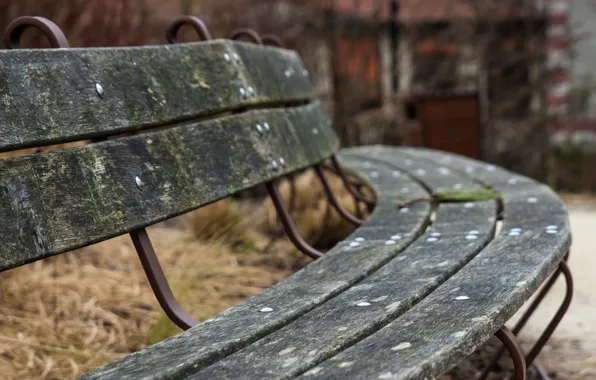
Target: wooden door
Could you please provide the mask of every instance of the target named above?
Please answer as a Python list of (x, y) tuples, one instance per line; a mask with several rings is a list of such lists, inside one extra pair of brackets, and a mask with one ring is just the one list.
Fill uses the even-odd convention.
[(419, 100), (419, 110), (422, 123), (424, 145), (430, 148), (461, 154), (473, 158), (481, 159), (481, 141), (479, 99), (477, 95), (467, 95), (465, 96), (431, 97)]

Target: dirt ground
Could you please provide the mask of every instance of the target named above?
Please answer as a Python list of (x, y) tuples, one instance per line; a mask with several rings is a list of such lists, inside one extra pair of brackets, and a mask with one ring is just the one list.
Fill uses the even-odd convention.
[[(564, 379), (568, 380), (585, 379), (596, 379), (596, 293), (594, 289), (596, 285), (596, 236), (593, 235), (596, 230), (596, 198), (569, 196), (564, 196), (569, 208), (573, 239), (573, 244), (571, 249), (570, 264), (574, 282), (574, 290), (573, 299), (569, 310), (539, 358), (540, 363), (546, 368), (553, 379)], [(522, 341), (526, 347), (537, 339), (560, 305), (565, 293), (565, 285), (561, 278), (522, 332)]]

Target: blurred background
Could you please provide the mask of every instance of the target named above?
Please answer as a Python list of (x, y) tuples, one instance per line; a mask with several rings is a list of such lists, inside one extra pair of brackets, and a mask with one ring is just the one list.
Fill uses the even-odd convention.
[[(417, 145), (452, 151), (492, 162), (549, 183), (559, 189), (571, 191), (596, 190), (596, 170), (588, 164), (594, 159), (594, 80), (590, 69), (596, 61), (596, 48), (591, 40), (595, 28), (590, 20), (596, 16), (596, 3), (589, 0), (320, 0), (228, 0), (210, 1), (188, 0), (4, 0), (0, 6), (1, 28), (20, 15), (41, 15), (55, 21), (65, 32), (72, 46), (123, 46), (165, 43), (163, 32), (171, 18), (181, 14), (192, 14), (203, 18), (216, 38), (226, 37), (236, 27), (250, 27), (262, 34), (278, 34), (288, 48), (296, 50), (302, 55), (328, 111), (335, 121), (337, 131), (346, 146), (375, 143)], [(46, 42), (31, 30), (28, 46), (43, 46)], [(188, 31), (184, 40), (191, 41), (196, 37)]]
[[(215, 38), (227, 38), (234, 28), (249, 27), (262, 34), (277, 34), (288, 48), (299, 51), (344, 146), (379, 144), (423, 146), (450, 151), (497, 164), (545, 182), (560, 191), (584, 194), (596, 191), (596, 108), (594, 68), (596, 64), (596, 1), (590, 0), (75, 0), (0, 0), (0, 29), (4, 30), (10, 21), (22, 15), (47, 17), (60, 26), (73, 47), (130, 46), (166, 43), (164, 32), (172, 18), (187, 13), (203, 18)], [(179, 332), (161, 312), (127, 236), (0, 274), (0, 379), (61, 379), (74, 377)], [(189, 312), (202, 321), (274, 284), (308, 263), (284, 238), (270, 202), (226, 200), (150, 229), (157, 251), (177, 297)], [(294, 193), (288, 181), (282, 184), (283, 196), (293, 207), (302, 235), (318, 248), (327, 249), (351, 230), (327, 204), (313, 175), (299, 176)], [(594, 369), (595, 357), (554, 342), (551, 357), (561, 359), (556, 368), (565, 372), (565, 363), (573, 363), (565, 378), (596, 378), (596, 368), (585, 377), (582, 371)], [(47, 41), (35, 30), (25, 32), (23, 47), (47, 47)], [(346, 207), (355, 212), (349, 196), (334, 184)], [(193, 30), (183, 30), (181, 41), (196, 41)], [(578, 225), (596, 220), (596, 212), (592, 211)], [(581, 340), (582, 331), (575, 324), (569, 328)], [(469, 378), (457, 370), (448, 379)]]

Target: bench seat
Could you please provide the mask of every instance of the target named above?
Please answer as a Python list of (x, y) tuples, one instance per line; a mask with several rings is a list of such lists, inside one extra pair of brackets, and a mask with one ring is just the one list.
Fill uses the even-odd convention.
[[(446, 153), (422, 149), (386, 147), (365, 147), (342, 151), (341, 162), (369, 183), (377, 194), (377, 206), (368, 221), (326, 255), (287, 279), (254, 297), (185, 332), (136, 353), (83, 377), (87, 379), (190, 378), (285, 378), (290, 377), (415, 379), (437, 376), (449, 370), (484, 342), (518, 310), (563, 259), (570, 245), (570, 234), (566, 211), (558, 197), (546, 186), (494, 166)], [(444, 188), (473, 187), (491, 185), (503, 195), (503, 220), (498, 229), (499, 208), (496, 201), (466, 202), (440, 204), (431, 224), (431, 211), (428, 203), (419, 203), (398, 211), (397, 203)]]

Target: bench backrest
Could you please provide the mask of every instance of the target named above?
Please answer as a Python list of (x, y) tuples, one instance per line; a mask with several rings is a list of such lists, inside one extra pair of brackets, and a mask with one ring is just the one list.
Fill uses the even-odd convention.
[(0, 151), (92, 139), (89, 145), (1, 160), (0, 168), (0, 271), (111, 238), (187, 212), (246, 189), (320, 162), (338, 150), (339, 142), (329, 121), (315, 97), (312, 85), (299, 57), (294, 52), (272, 47), (225, 40), (214, 40), (206, 42), (158, 46), (123, 48), (12, 50), (0, 51)]

